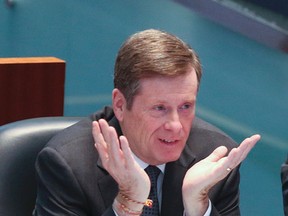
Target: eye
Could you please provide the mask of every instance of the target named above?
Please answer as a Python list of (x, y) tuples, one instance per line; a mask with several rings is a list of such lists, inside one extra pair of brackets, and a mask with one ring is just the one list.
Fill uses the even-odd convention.
[(181, 106), (180, 109), (182, 110), (186, 110), (191, 108), (193, 106), (190, 104), (185, 104)]
[(155, 118), (158, 118), (163, 116), (166, 115), (167, 111), (168, 113), (168, 108), (165, 106), (161, 104), (157, 105), (154, 105), (151, 110), (150, 115)]
[(164, 105), (156, 105), (155, 107), (154, 105), (154, 110), (159, 111), (165, 111), (166, 109)]
[(179, 107), (179, 111), (184, 114), (187, 115), (193, 113), (194, 113), (195, 108), (194, 103), (187, 103), (183, 104), (183, 105)]

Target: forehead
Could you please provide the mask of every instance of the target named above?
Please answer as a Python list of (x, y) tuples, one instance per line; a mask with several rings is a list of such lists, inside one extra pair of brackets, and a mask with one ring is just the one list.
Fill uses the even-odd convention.
[(157, 98), (170, 97), (168, 96), (174, 97), (178, 97), (183, 96), (190, 98), (196, 97), (197, 92), (198, 88), (198, 83), (196, 73), (194, 69), (189, 70), (186, 74), (173, 77), (160, 76), (149, 78), (141, 79), (140, 82), (140, 90), (138, 95), (141, 96), (148, 96), (151, 98)]

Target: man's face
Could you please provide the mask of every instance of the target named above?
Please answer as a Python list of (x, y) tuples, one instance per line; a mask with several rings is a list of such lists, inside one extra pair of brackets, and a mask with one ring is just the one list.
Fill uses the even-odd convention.
[(135, 96), (131, 110), (127, 110), (125, 105), (121, 112), (121, 116), (119, 120), (123, 133), (127, 138), (131, 149), (135, 155), (145, 162), (154, 165), (161, 164), (176, 160), (179, 158), (188, 137), (194, 117), (198, 82), (194, 69), (190, 69), (191, 71), (184, 75), (172, 78), (163, 77), (149, 78), (140, 81), (141, 88), (140, 92)]

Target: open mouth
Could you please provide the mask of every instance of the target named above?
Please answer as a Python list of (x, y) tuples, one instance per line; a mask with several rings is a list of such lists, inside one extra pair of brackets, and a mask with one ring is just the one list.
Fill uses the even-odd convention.
[(172, 140), (164, 139), (160, 139), (161, 142), (167, 144), (173, 144), (177, 143), (178, 140)]

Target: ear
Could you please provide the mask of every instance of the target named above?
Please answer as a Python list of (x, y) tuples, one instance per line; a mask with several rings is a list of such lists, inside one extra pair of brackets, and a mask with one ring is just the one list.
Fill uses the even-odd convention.
[(123, 112), (125, 111), (126, 107), (126, 100), (124, 96), (120, 90), (116, 88), (112, 91), (112, 104), (115, 115), (119, 122), (123, 120)]

